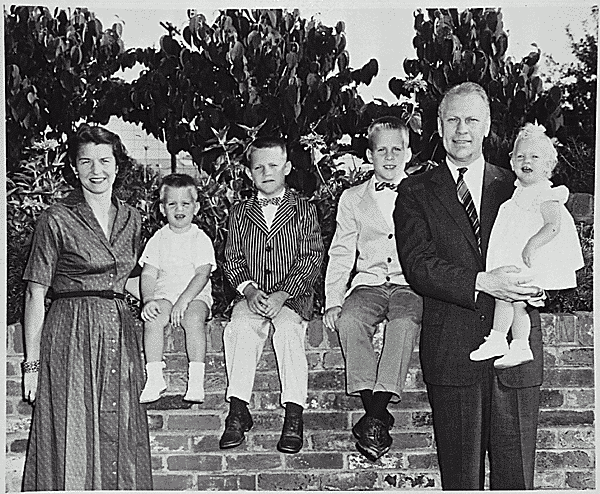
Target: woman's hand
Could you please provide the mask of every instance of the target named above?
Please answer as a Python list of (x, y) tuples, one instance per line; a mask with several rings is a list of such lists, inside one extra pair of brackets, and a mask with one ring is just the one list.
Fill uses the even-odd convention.
[(27, 401), (33, 405), (35, 401), (36, 397), (38, 382), (38, 372), (27, 372), (23, 374), (23, 397), (25, 401)]

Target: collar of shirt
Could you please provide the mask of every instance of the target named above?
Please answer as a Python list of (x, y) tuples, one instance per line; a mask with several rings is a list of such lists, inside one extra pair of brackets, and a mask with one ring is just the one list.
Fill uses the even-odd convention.
[[(469, 165), (467, 166), (468, 170), (463, 176), (463, 178), (471, 194), (478, 215), (480, 215), (480, 209), (483, 185), (483, 181), (485, 162), (483, 155), (482, 155)], [(446, 158), (446, 163), (455, 182), (457, 182), (459, 174), (458, 169), (464, 167), (461, 165), (456, 165)]]
[[(285, 187), (280, 193), (272, 197), (278, 197), (283, 198), (285, 194), (286, 190)], [(267, 197), (260, 191), (258, 191), (257, 194), (257, 198), (260, 199), (266, 199)], [(276, 206), (271, 204), (267, 206), (264, 207), (278, 207)]]
[(381, 213), (388, 223), (391, 223), (396, 200), (397, 198), (397, 193), (389, 188), (385, 188), (380, 191), (376, 191), (375, 186), (377, 182), (376, 178), (373, 176), (371, 185), (370, 186), (371, 191), (376, 202), (380, 209)]

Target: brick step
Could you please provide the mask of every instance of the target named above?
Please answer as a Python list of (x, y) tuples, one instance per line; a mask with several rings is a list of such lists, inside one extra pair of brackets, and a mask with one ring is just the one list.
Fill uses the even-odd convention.
[[(218, 446), (228, 408), (224, 400), (226, 382), (222, 337), (225, 321), (214, 320), (209, 323), (207, 343), (206, 401), (200, 405), (182, 401), (185, 390), (187, 362), (183, 330), (169, 328), (165, 333), (167, 393), (158, 401), (148, 405), (154, 484), (156, 490), (374, 490), (440, 488), (430, 411), (418, 361), (418, 350), (414, 351), (401, 403), (389, 406), (395, 418), (392, 449), (373, 464), (356, 451), (350, 427), (363, 414), (360, 399), (345, 395), (344, 365), (337, 334), (324, 329), (319, 320), (311, 321), (307, 330), (306, 353), (309, 366), (309, 393), (305, 419), (305, 447), (296, 455), (281, 454), (274, 449), (281, 430), (284, 412), (279, 403), (279, 384), (272, 347), (268, 341), (260, 360), (250, 408), (255, 424), (240, 447), (221, 451)], [(541, 396), (536, 463), (535, 484), (537, 489), (593, 489), (595, 485), (594, 333), (592, 313), (542, 314), (545, 370)], [(23, 358), (22, 329), (16, 325), (7, 328), (6, 395), (6, 447), (5, 470), (7, 492), (19, 491), (32, 407), (22, 400), (20, 363)], [(381, 335), (379, 331), (375, 336), (376, 345), (380, 343)]]
[[(276, 449), (283, 423), (284, 411), (280, 404), (280, 386), (275, 357), (269, 337), (258, 364), (252, 397), (249, 406), (255, 424), (241, 446), (220, 451), (218, 443), (229, 407), (224, 398), (227, 381), (222, 344), (224, 321), (211, 321), (208, 328), (205, 385), (206, 398), (203, 404), (194, 404), (184, 401), (187, 362), (183, 332), (177, 328), (168, 328), (165, 334), (165, 377), (168, 383), (168, 390), (158, 401), (147, 405), (151, 433), (155, 489), (263, 490), (332, 489), (339, 490), (428, 487), (440, 485), (431, 426), (431, 417), (416, 351), (413, 356), (402, 401), (389, 407), (395, 418), (395, 425), (391, 433), (394, 442), (391, 451), (376, 463), (372, 463), (357, 452), (350, 427), (364, 414), (360, 398), (347, 396), (345, 390), (344, 363), (337, 334), (324, 329), (319, 321), (310, 323), (307, 331), (306, 352), (309, 368), (308, 398), (304, 416), (304, 446), (300, 453), (293, 455), (280, 454)], [(375, 346), (380, 345), (381, 335), (375, 337)]]

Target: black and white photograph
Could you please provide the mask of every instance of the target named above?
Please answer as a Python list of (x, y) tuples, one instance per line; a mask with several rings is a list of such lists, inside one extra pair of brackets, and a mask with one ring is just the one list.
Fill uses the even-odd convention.
[(236, 3), (93, 2), (3, 3), (3, 125), (5, 283), (5, 491), (278, 491), (483, 490), (594, 491), (597, 486), (595, 421), (594, 248), (599, 9), (595, 1), (507, 2), (482, 6), (444, 2), (400, 4), (391, 0)]

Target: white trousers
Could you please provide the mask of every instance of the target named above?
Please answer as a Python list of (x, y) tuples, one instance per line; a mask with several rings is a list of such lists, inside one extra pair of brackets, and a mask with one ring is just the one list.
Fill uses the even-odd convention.
[(244, 298), (234, 306), (231, 318), (224, 331), (224, 342), (225, 360), (228, 379), (226, 397), (227, 401), (233, 396), (249, 403), (252, 393), (257, 365), (261, 356), (271, 325), (274, 327), (273, 342), (281, 386), (281, 396), (280, 401), (282, 405), (289, 402), (305, 407), (307, 398), (308, 376), (308, 368), (305, 350), (305, 339), (307, 324), (297, 313), (285, 306), (281, 310), (278, 315), (271, 320), (250, 311), (247, 302)]

